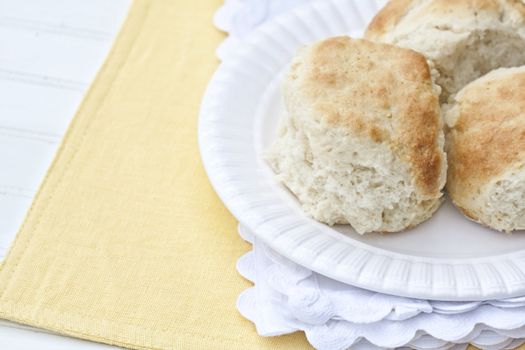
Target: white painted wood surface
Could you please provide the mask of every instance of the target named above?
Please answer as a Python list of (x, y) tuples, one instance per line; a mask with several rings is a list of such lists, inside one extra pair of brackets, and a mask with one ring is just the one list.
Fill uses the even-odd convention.
[[(58, 148), (61, 138), (108, 52), (127, 12), (131, 0), (0, 0), (0, 260), (5, 255)], [(18, 349), (107, 349), (111, 347), (54, 335), (3, 321), (0, 324), (0, 350)]]

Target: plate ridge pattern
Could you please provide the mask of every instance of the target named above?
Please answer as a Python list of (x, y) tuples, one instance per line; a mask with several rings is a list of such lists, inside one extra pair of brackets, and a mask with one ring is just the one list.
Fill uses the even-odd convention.
[[(213, 77), (203, 99), (199, 122), (199, 143), (203, 162), (213, 187), (231, 212), (266, 244), (279, 253), (299, 264), (326, 276), (352, 285), (381, 292), (410, 297), (435, 300), (484, 300), (511, 297), (525, 294), (525, 251), (486, 258), (445, 259), (410, 256), (374, 247), (329, 233), (327, 229), (314, 225), (318, 246), (323, 248), (318, 251), (306, 240), (293, 240), (298, 231), (307, 232), (312, 228), (311, 219), (299, 217), (297, 212), (283, 204), (281, 196), (275, 193), (275, 185), (269, 181), (257, 179), (256, 175), (261, 165), (251, 138), (232, 139), (232, 135), (244, 132), (253, 136), (254, 122), (250, 116), (257, 108), (258, 100), (265, 92), (266, 87), (280, 74), (292, 54), (292, 48), (321, 39), (329, 35), (344, 35), (362, 28), (368, 20), (361, 17), (377, 9), (381, 1), (361, 2), (357, 0), (323, 0), (297, 8), (258, 28), (248, 40), (248, 44), (232, 56), (227, 64), (223, 63)], [(243, 171), (244, 179), (239, 171), (242, 166), (253, 171)], [(344, 248), (329, 249), (333, 245), (343, 245)], [(346, 22), (341, 20), (348, 17), (356, 20)], [(286, 223), (293, 223), (289, 230)], [(329, 18), (336, 18), (328, 24)]]

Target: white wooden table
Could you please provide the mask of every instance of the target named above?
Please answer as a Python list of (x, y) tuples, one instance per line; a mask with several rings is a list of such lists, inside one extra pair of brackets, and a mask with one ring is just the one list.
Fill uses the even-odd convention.
[[(0, 0), (0, 259), (2, 259), (15, 235), (50, 164), (69, 123), (108, 52), (129, 8), (130, 0)], [(102, 349), (111, 347), (50, 334), (7, 322), (0, 321), (0, 349), (54, 349)]]

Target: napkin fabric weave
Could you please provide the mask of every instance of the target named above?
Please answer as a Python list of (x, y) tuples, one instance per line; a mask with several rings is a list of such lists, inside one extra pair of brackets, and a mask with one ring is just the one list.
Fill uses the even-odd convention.
[(272, 339), (258, 337), (252, 326), (235, 311), (236, 296), (249, 285), (235, 272), (235, 262), (249, 248), (235, 233), (235, 221), (213, 192), (200, 162), (197, 141), (197, 116), (201, 98), (206, 85), (218, 63), (213, 52), (224, 37), (211, 23), (213, 14), (221, 4), (221, 0), (135, 0), (116, 44), (76, 115), (17, 237), (0, 268), (0, 317), (6, 319), (81, 338), (137, 349), (295, 349), (308, 346), (301, 334)]

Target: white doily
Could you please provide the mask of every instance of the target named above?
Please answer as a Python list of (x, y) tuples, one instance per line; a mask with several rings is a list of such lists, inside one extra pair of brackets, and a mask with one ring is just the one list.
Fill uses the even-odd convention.
[(241, 226), (239, 232), (244, 239), (253, 244), (253, 250), (239, 259), (237, 266), (239, 273), (256, 285), (240, 294), (237, 306), (242, 315), (255, 324), (259, 334), (263, 336), (275, 336), (304, 330), (309, 341), (315, 348), (331, 350), (361, 347), (395, 348), (407, 346), (418, 349), (434, 349), (465, 348), (467, 343), (471, 343), (483, 349), (512, 349), (524, 342), (516, 339), (525, 336), (525, 297), (495, 301), (479, 302), (440, 302), (397, 297), (364, 290), (337, 282), (312, 272), (280, 256), (255, 238), (250, 232)]
[(262, 24), (273, 17), (291, 9), (296, 6), (312, 0), (226, 0), (224, 5), (217, 12), (214, 17), (214, 22), (215, 26), (229, 34), (228, 38), (221, 44), (217, 50), (217, 56), (223, 61), (242, 44), (244, 39), (255, 29)]

